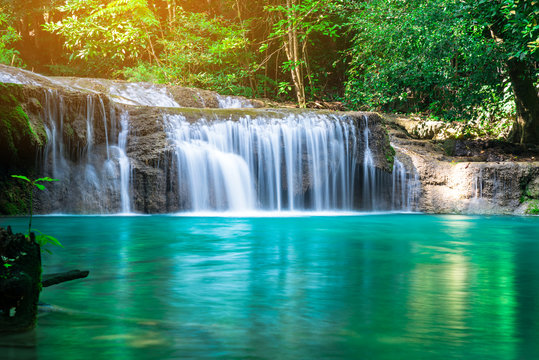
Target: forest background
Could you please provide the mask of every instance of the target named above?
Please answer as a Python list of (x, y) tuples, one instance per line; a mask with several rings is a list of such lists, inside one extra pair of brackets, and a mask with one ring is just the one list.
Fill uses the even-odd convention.
[(49, 75), (102, 77), (197, 87), (226, 94), (293, 102), (302, 107), (325, 101), (341, 101), (348, 109), (420, 114), (433, 119), (472, 122), (487, 133), (501, 124), (515, 124), (509, 139), (516, 142), (539, 144), (539, 97), (538, 93), (539, 57), (539, 0), (174, 0), (0, 0), (0, 63), (21, 67)]

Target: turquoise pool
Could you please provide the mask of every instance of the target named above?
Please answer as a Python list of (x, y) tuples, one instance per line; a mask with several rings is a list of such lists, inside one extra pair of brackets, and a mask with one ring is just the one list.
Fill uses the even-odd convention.
[[(34, 227), (58, 238), (66, 248), (52, 248), (53, 254), (43, 256), (44, 273), (49, 273), (79, 268), (91, 270), (89, 278), (45, 288), (40, 299), (51, 306), (44, 306), (35, 335), (35, 347), (0, 348), (8, 358), (23, 359), (187, 359), (534, 359), (539, 358), (539, 217), (519, 217), (432, 216), (416, 214), (376, 214), (350, 216), (241, 218), (180, 216), (56, 216), (36, 217)], [(25, 231), (25, 218), (0, 218), (0, 225), (12, 225), (16, 231)]]

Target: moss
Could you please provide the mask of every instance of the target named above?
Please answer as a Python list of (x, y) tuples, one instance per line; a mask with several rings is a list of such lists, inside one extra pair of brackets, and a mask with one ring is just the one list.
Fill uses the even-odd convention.
[(28, 213), (27, 192), (25, 188), (25, 184), (17, 181), (11, 178), (3, 178), (0, 182), (0, 191), (3, 195), (0, 199), (0, 214), (5, 215), (24, 215)]
[(448, 156), (454, 156), (455, 152), (456, 144), (456, 139), (448, 139), (444, 141), (443, 140), (442, 147), (443, 149), (445, 154)]
[(45, 130), (35, 126), (30, 120), (22, 105), (20, 100), (23, 96), (21, 85), (11, 84), (0, 84), (0, 124), (0, 150), (4, 155), (1, 162), (5, 164), (16, 163), (22, 160), (28, 160), (33, 158), (35, 154), (35, 148), (43, 145), (46, 139)]
[(7, 146), (9, 153), (18, 156), (19, 150), (19, 146), (26, 142), (23, 140), (29, 140), (31, 144), (37, 144), (41, 145), (41, 140), (32, 127), (28, 117), (20, 104), (15, 106), (0, 106), (0, 118), (2, 122), (2, 128), (0, 131), (0, 135), (1, 139)]
[(65, 123), (64, 126), (64, 135), (69, 138), (72, 139), (73, 139), (75, 135), (73, 127), (69, 123)]
[(391, 169), (393, 168), (394, 164), (395, 157), (396, 153), (395, 149), (390, 145), (387, 148), (386, 146), (386, 151), (385, 156), (388, 163)]
[(536, 187), (533, 180), (532, 174), (530, 174), (522, 178), (520, 182), (521, 192), (520, 203), (526, 205), (525, 213), (531, 215), (539, 215), (539, 197), (537, 193)]
[[(0, 101), (3, 103), (16, 103), (17, 101), (16, 97), (12, 94), (11, 93), (7, 93), (7, 94), (0, 95)], [(5, 86), (1, 86), (2, 90), (8, 91)], [(1, 84), (4, 85), (6, 84)]]
[(525, 212), (530, 215), (539, 215), (539, 200), (533, 199), (529, 199), (527, 202), (527, 208)]

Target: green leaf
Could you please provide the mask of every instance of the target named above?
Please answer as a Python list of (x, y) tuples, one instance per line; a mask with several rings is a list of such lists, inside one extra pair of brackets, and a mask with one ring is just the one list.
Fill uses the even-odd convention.
[(63, 247), (63, 246), (59, 241), (59, 240), (52, 236), (44, 234), (40, 231), (37, 229), (32, 229), (33, 233), (34, 232), (39, 234), (35, 237), (37, 243), (42, 247), (46, 245), (50, 244), (64, 248)]
[(33, 184), (40, 190), (45, 190), (45, 186), (41, 184), (35, 183)]
[(32, 183), (32, 181), (26, 177), (21, 175), (11, 175), (11, 177), (16, 178), (27, 181), (27, 182)]
[(55, 179), (48, 177), (42, 177), (44, 178), (39, 178), (34, 181), (37, 182), (43, 181), (50, 182), (59, 181), (59, 179)]

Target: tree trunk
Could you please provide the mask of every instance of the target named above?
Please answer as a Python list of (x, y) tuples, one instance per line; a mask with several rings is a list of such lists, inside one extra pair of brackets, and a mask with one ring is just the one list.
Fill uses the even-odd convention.
[(299, 46), (298, 41), (297, 32), (295, 28), (294, 19), (296, 18), (296, 14), (289, 13), (295, 4), (294, 0), (287, 0), (287, 6), (289, 10), (287, 14), (288, 18), (288, 40), (285, 44), (285, 50), (288, 60), (291, 64), (290, 72), (294, 85), (299, 106), (302, 108), (306, 108), (305, 90), (301, 73), (299, 56), (298, 51)]
[(534, 85), (530, 68), (527, 63), (513, 58), (507, 62), (508, 70), (515, 98), (516, 105), (517, 117), (513, 133), (513, 141), (525, 144), (539, 144), (539, 95), (537, 90)]

